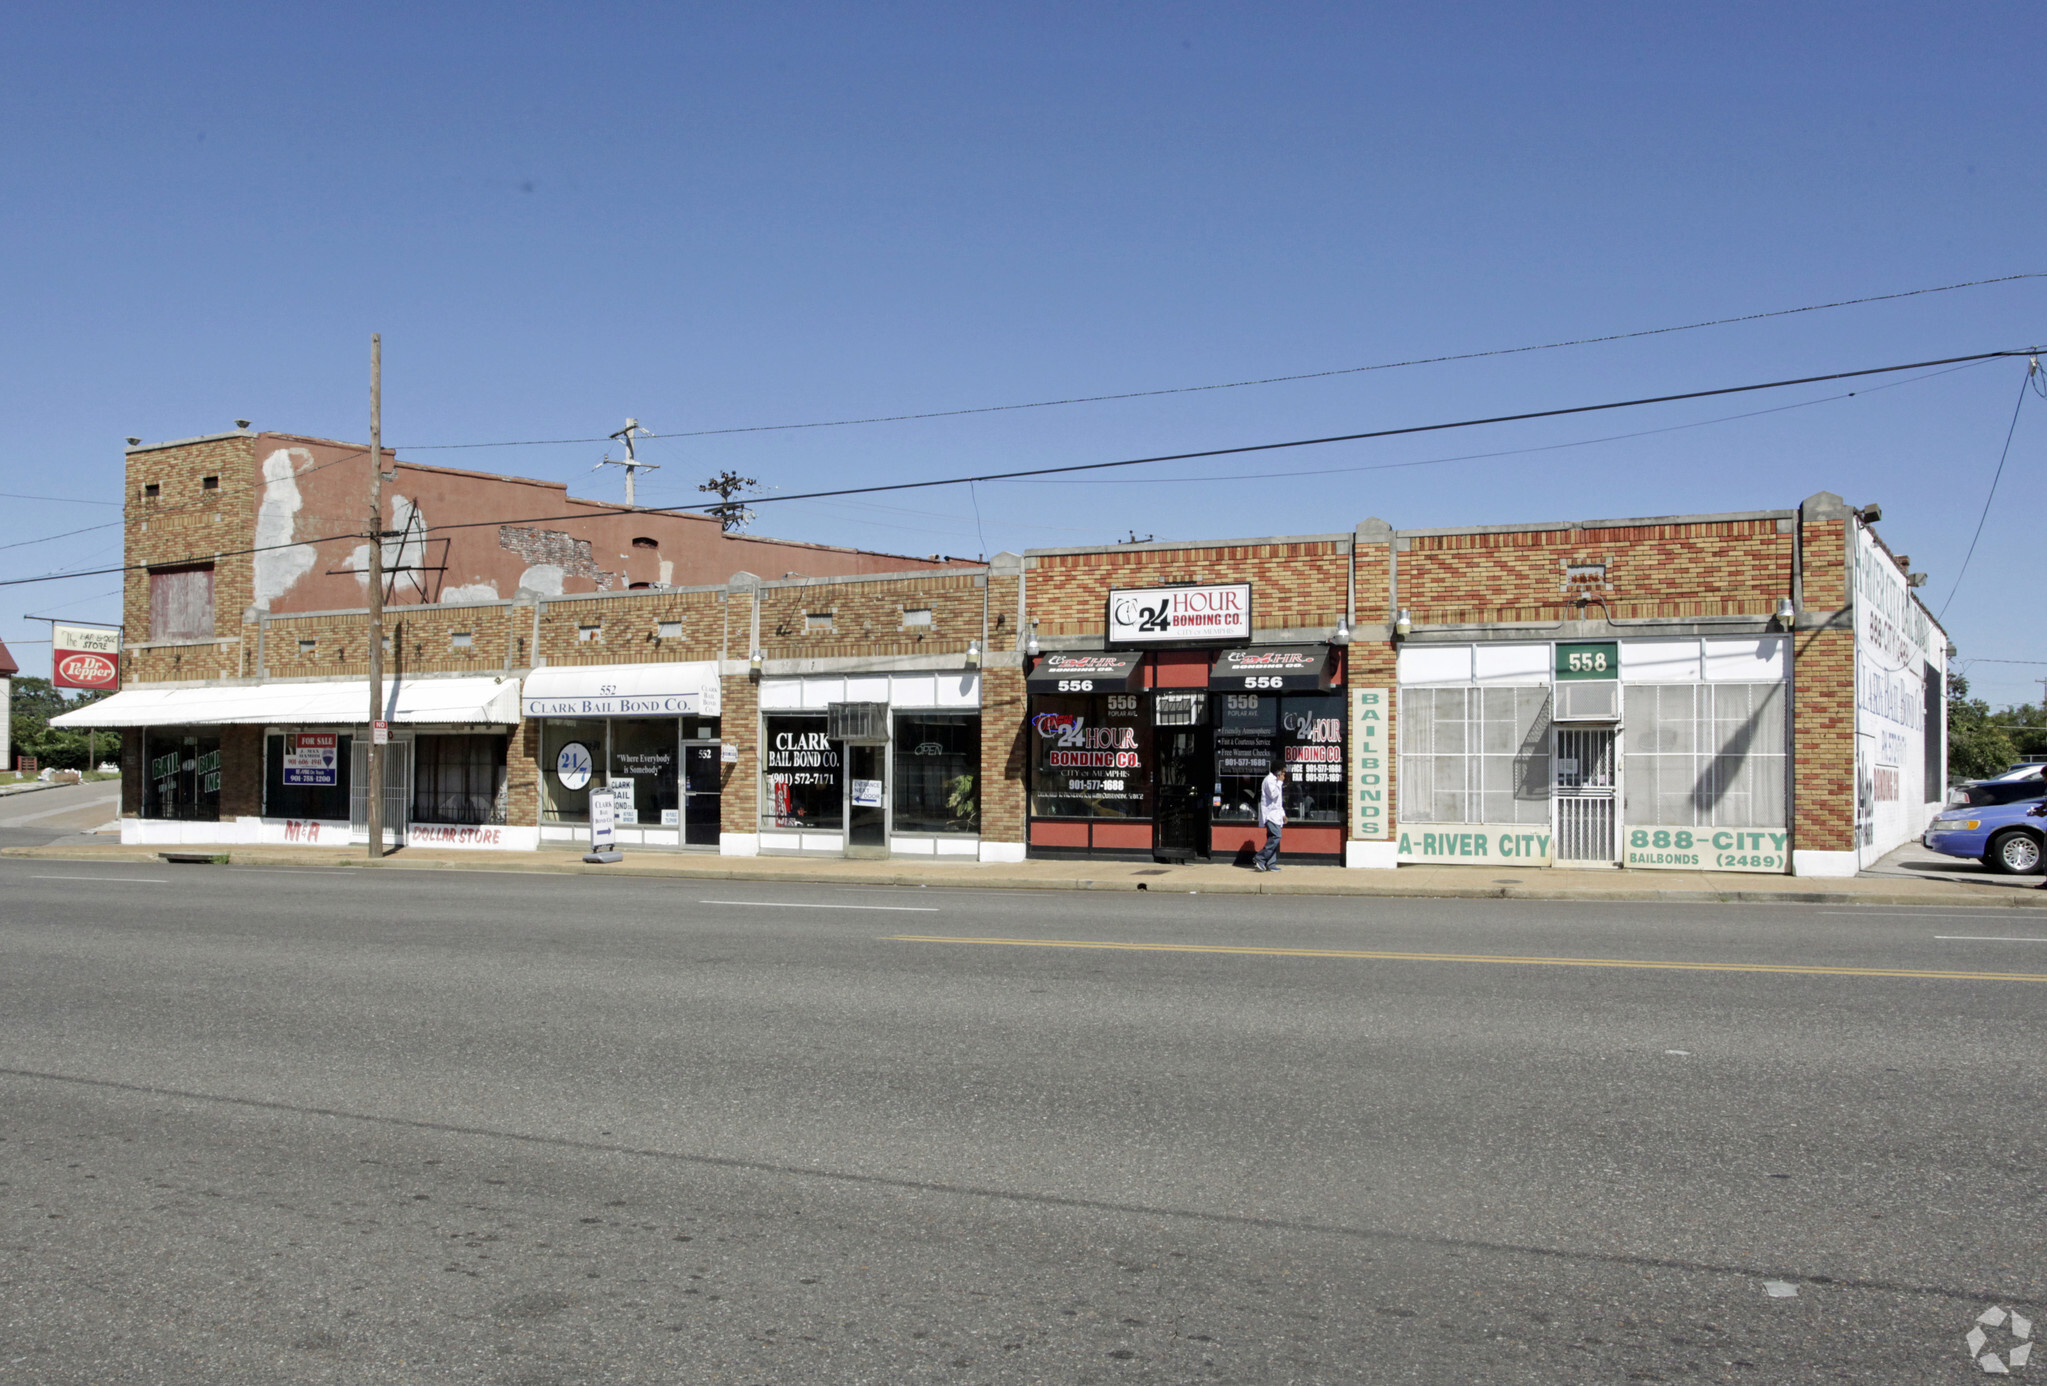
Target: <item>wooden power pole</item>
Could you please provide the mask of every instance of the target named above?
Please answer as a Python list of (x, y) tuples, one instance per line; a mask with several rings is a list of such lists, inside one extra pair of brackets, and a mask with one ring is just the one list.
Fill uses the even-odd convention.
[(370, 723), (368, 730), (371, 740), (367, 761), (366, 804), (370, 859), (380, 859), (384, 850), (384, 764), (386, 747), (377, 738), (378, 725), (385, 720), (383, 677), (383, 619), (381, 546), (383, 541), (381, 447), (381, 359), (380, 334), (371, 335), (369, 550), (368, 555), (368, 649)]

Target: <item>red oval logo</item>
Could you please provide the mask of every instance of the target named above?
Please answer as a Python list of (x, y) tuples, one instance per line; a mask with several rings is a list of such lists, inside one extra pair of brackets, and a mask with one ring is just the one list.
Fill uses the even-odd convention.
[(58, 678), (69, 685), (92, 688), (111, 687), (116, 684), (117, 672), (114, 662), (101, 655), (90, 653), (73, 653), (63, 656), (57, 663)]

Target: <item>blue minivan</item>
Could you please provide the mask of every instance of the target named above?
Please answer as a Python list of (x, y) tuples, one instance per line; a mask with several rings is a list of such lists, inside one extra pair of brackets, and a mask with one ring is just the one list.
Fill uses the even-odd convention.
[(2047, 799), (2047, 779), (2033, 776), (2019, 780), (2000, 779), (1974, 782), (1963, 788), (1964, 800), (1941, 811), (1921, 839), (1926, 847), (1941, 854), (1979, 859), (1991, 870), (2008, 874), (2029, 874), (2041, 871), (2047, 837), (2047, 817), (2031, 817), (2029, 811)]

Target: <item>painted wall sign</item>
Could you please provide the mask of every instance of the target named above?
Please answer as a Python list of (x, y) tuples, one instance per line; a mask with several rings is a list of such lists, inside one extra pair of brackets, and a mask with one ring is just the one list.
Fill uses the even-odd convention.
[(53, 683), (56, 687), (111, 691), (119, 688), (118, 660), (121, 635), (120, 630), (52, 623), (53, 660)]
[(634, 716), (717, 715), (717, 709), (707, 707), (701, 693), (661, 695), (621, 695), (565, 697), (524, 697), (522, 701), (525, 717), (617, 717)]
[(338, 784), (338, 733), (287, 733), (284, 739), (282, 783), (289, 785), (334, 786)]
[(1430, 824), (1402, 826), (1396, 851), (1399, 862), (1504, 866), (1550, 866), (1553, 856), (1553, 837), (1547, 826)]
[(1250, 583), (1134, 589), (1112, 589), (1107, 600), (1107, 629), (1109, 646), (1150, 646), (1193, 642), (1250, 639), (1252, 627)]
[(1620, 675), (1617, 642), (1592, 642), (1588, 643), (1560, 643), (1555, 646), (1554, 678), (1562, 681), (1585, 680), (1618, 680)]
[(1631, 826), (1624, 828), (1624, 867), (1643, 869), (1666, 869), (1784, 873), (1788, 867), (1789, 835), (1785, 830), (1678, 828)]
[(1390, 781), (1387, 766), (1387, 715), (1390, 704), (1389, 689), (1382, 687), (1355, 687), (1349, 690), (1351, 745), (1350, 787), (1351, 793), (1350, 838), (1354, 840), (1383, 840), (1391, 836)]
[(588, 747), (582, 743), (573, 741), (564, 745), (558, 753), (555, 769), (558, 781), (563, 789), (571, 791), (581, 790), (588, 785), (593, 774), (594, 760)]

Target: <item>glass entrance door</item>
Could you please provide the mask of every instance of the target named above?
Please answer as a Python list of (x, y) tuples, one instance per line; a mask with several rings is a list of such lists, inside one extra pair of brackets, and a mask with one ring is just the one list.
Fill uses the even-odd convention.
[(684, 743), (682, 750), (684, 768), (683, 845), (717, 847), (720, 842), (721, 778), (720, 743)]
[(1154, 696), (1156, 761), (1153, 859), (1163, 862), (1186, 862), (1210, 855), (1213, 769), (1213, 734), (1206, 717), (1207, 694), (1198, 692), (1159, 693)]
[(845, 747), (848, 767), (846, 796), (846, 856), (886, 857), (888, 853), (887, 836), (886, 743), (850, 743)]

